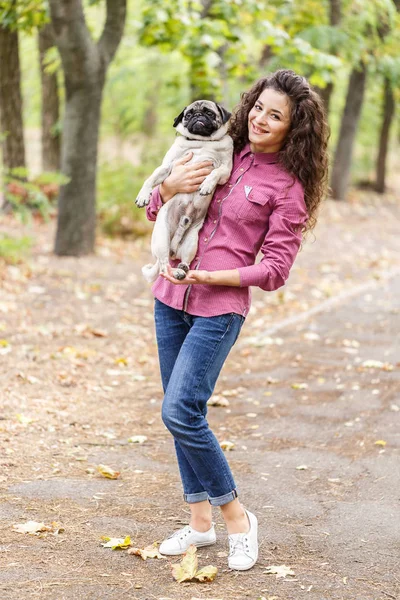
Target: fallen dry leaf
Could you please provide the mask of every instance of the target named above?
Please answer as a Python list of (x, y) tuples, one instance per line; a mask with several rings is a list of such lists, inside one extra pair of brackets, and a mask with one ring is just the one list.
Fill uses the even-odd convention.
[(292, 568), (285, 566), (287, 565), (283, 565), (277, 566), (274, 565), (267, 567), (263, 574), (276, 574), (276, 578), (280, 578), (282, 577), (284, 578), (289, 575), (291, 576), (295, 576), (295, 573), (290, 569)]
[(135, 435), (128, 438), (128, 442), (130, 443), (134, 443), (141, 444), (145, 442), (148, 439), (147, 436), (143, 435)]
[(196, 572), (195, 579), (201, 582), (212, 582), (215, 578), (217, 574), (218, 568), (211, 565), (209, 565)]
[(380, 369), (386, 371), (392, 371), (393, 369), (393, 365), (389, 363), (384, 363), (380, 361), (376, 360), (367, 360), (362, 363), (362, 367), (367, 368), (375, 368)]
[(228, 399), (223, 397), (219, 395), (214, 395), (208, 400), (207, 405), (209, 406), (228, 407), (230, 403)]
[(114, 470), (110, 467), (106, 465), (100, 464), (96, 466), (97, 470), (103, 477), (111, 479), (116, 479), (120, 476), (120, 472)]
[(137, 548), (131, 548), (128, 550), (128, 554), (136, 555), (141, 557), (144, 561), (148, 558), (155, 558), (166, 559), (166, 556), (161, 555), (158, 550), (158, 546), (156, 542), (152, 543), (154, 544), (148, 546), (143, 549)]
[(383, 440), (378, 440), (374, 442), (374, 446), (375, 445), (383, 447), (387, 445), (387, 442)]
[(308, 384), (306, 383), (294, 383), (290, 386), (294, 389), (300, 389), (298, 390), (306, 389), (308, 388)]
[(235, 445), (234, 443), (227, 440), (225, 440), (220, 442), (220, 447), (224, 450), (229, 451), (233, 450), (233, 449)]
[(196, 579), (202, 582), (206, 581), (210, 582), (215, 579), (217, 572), (217, 568), (210, 565), (198, 570), (197, 547), (191, 544), (183, 557), (182, 562), (172, 565), (172, 574), (175, 580), (179, 583)]
[(105, 542), (100, 544), (106, 548), (112, 548), (113, 550), (130, 548), (131, 544), (130, 536), (129, 535), (124, 538), (111, 538), (106, 536), (102, 536), (101, 539)]
[(65, 529), (56, 523), (57, 522), (52, 522), (51, 525), (46, 525), (42, 522), (29, 521), (25, 523), (13, 525), (13, 528), (16, 532), (33, 535), (38, 535), (44, 532), (51, 532), (57, 535), (65, 530)]

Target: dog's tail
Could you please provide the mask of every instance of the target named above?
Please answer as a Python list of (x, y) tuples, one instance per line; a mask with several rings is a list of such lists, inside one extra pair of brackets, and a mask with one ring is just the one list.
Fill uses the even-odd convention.
[(142, 273), (145, 279), (150, 283), (154, 282), (156, 279), (159, 273), (159, 261), (158, 259), (154, 265), (150, 264), (148, 264), (142, 267)]

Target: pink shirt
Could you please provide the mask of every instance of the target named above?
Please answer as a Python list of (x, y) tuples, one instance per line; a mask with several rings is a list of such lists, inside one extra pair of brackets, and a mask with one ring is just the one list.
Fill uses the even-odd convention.
[[(278, 153), (252, 153), (248, 143), (243, 150), (234, 156), (233, 168), (229, 181), (216, 189), (199, 236), (198, 252), (189, 268), (212, 271), (238, 269), (240, 276), (240, 287), (202, 285), (175, 285), (159, 276), (152, 288), (155, 297), (165, 304), (193, 315), (208, 317), (232, 312), (247, 316), (251, 301), (250, 286), (257, 286), (267, 291), (275, 290), (284, 285), (301, 243), (301, 226), (307, 219), (307, 215), (302, 184), (295, 178), (286, 172), (278, 162)], [(162, 204), (158, 188), (153, 193), (147, 208), (147, 219), (154, 221)], [(263, 254), (259, 263), (255, 264), (259, 250)], [(171, 261), (174, 267), (180, 261)]]

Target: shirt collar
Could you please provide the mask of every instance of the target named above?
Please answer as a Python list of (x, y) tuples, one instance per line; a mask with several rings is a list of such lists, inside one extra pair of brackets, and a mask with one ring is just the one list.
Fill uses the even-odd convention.
[(241, 151), (239, 155), (241, 159), (250, 154), (254, 154), (254, 164), (274, 164), (279, 162), (279, 152), (267, 153), (251, 153), (250, 143), (247, 143)]

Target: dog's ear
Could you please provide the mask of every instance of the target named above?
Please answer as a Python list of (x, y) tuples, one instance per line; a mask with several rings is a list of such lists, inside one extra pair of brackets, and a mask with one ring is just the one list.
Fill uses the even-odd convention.
[(231, 113), (218, 104), (216, 104), (217, 107), (219, 112), (220, 112), (223, 124), (227, 123), (229, 120), (231, 116)]
[(180, 123), (182, 122), (184, 115), (184, 113), (187, 107), (185, 107), (181, 113), (175, 118), (173, 125), (173, 127), (175, 127)]

